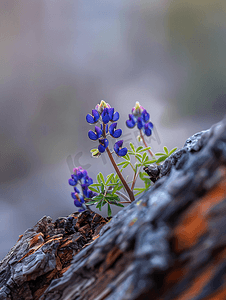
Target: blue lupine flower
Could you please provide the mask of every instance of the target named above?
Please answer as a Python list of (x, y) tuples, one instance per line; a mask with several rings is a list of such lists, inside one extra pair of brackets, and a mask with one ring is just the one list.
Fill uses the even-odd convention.
[[(83, 208), (79, 211), (84, 211), (86, 208), (84, 197), (89, 198), (96, 196), (96, 193), (91, 192), (93, 191), (88, 190), (88, 186), (93, 183), (93, 181), (91, 177), (89, 177), (87, 171), (85, 170), (81, 167), (76, 167), (78, 168), (74, 168), (74, 174), (71, 175), (71, 179), (69, 179), (69, 184), (74, 187), (74, 192), (71, 193), (71, 195), (74, 200), (74, 202), (75, 206), (80, 207), (82, 207)], [(81, 192), (76, 186), (79, 182), (82, 192), (81, 194)]]
[(112, 123), (109, 127), (109, 132), (111, 136), (115, 138), (119, 138), (121, 136), (122, 132), (122, 130), (120, 129), (116, 129), (117, 125), (117, 123)]
[[(97, 126), (95, 126), (95, 132), (90, 130), (88, 133), (89, 138), (93, 140), (95, 140), (99, 139), (99, 144), (98, 149), (94, 149), (94, 151), (92, 151), (92, 156), (99, 157), (101, 153), (104, 153), (109, 144), (109, 142), (107, 138), (109, 132), (111, 136), (115, 138), (119, 138), (122, 134), (122, 130), (120, 129), (115, 129), (117, 128), (117, 124), (116, 122), (119, 118), (119, 113), (114, 110), (110, 105), (103, 100), (100, 101), (102, 102), (95, 107), (95, 110), (92, 111), (92, 117), (91, 115), (87, 115), (87, 119), (90, 123), (94, 123), (95, 121), (99, 120), (100, 124), (100, 128)], [(99, 119), (97, 114), (98, 113), (101, 118)], [(110, 125), (109, 126), (109, 122), (114, 122)], [(118, 152), (123, 154), (123, 151)]]
[(107, 147), (108, 147), (109, 143), (108, 139), (99, 139), (99, 143), (100, 143), (98, 147), (99, 152), (102, 153), (104, 152)]
[(102, 130), (97, 126), (95, 126), (95, 132), (94, 132), (90, 130), (88, 133), (89, 138), (93, 140), (96, 140), (100, 138), (102, 134)]
[(97, 122), (99, 118), (100, 115), (99, 115), (98, 111), (94, 109), (93, 111), (92, 109), (92, 116), (91, 114), (87, 114), (86, 119), (87, 122), (91, 124), (93, 124)]
[(126, 121), (126, 124), (128, 128), (133, 128), (137, 123), (137, 127), (139, 130), (143, 129), (144, 134), (148, 136), (150, 136), (152, 133), (153, 126), (152, 122), (148, 122), (150, 118), (150, 116), (148, 112), (138, 103), (140, 102), (136, 102), (136, 104), (134, 108), (133, 106), (132, 113), (133, 114), (129, 114), (129, 120)]
[(114, 150), (117, 155), (120, 156), (125, 156), (127, 153), (127, 148), (122, 148), (123, 142), (123, 140), (119, 140), (121, 141), (116, 142), (114, 146)]

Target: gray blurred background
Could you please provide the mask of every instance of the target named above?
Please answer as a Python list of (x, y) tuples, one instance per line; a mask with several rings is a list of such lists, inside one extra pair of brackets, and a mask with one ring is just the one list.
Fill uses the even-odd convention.
[(0, 182), (0, 260), (6, 254), (25, 230), (33, 226), (43, 215), (50, 215), (54, 220), (59, 216), (66, 216), (76, 210), (70, 195), (72, 188), (68, 185), (72, 164), (86, 167), (93, 178), (99, 169), (106, 175), (113, 170), (105, 155), (98, 159), (91, 158), (89, 150), (97, 144), (88, 139), (87, 132), (92, 127), (85, 122), (85, 117), (103, 98), (120, 112), (119, 126), (123, 129), (125, 143), (133, 142), (137, 145), (136, 132), (125, 127), (125, 120), (137, 100), (149, 111), (155, 127), (153, 135), (148, 141), (154, 151), (160, 151), (165, 144), (171, 149), (176, 146), (182, 147), (186, 139), (196, 132), (207, 129), (214, 123), (220, 121), (225, 114), (226, 103), (226, 0), (221, 0), (148, 0), (135, 1), (131, 0), (82, 0), (40, 0), (36, 1), (22, 0), (0, 0), (0, 88), (1, 92), (0, 121)]

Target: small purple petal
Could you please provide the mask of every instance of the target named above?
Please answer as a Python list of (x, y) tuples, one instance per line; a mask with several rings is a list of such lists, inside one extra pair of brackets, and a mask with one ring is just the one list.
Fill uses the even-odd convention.
[(116, 143), (118, 147), (121, 147), (123, 143), (123, 140), (120, 140), (115, 143), (115, 145)]
[(77, 187), (74, 187), (75, 194), (76, 193), (78, 193), (79, 195), (80, 191)]
[(111, 121), (113, 118), (114, 112), (114, 108), (110, 108), (109, 107), (108, 112), (110, 119)]
[(137, 120), (136, 119), (132, 114), (129, 114), (129, 120), (126, 121), (126, 123), (127, 127), (132, 128), (135, 126)]
[(77, 198), (75, 199), (74, 200), (74, 205), (77, 207), (81, 207), (82, 205), (82, 204)]
[(88, 137), (92, 140), (97, 140), (98, 138), (96, 134), (92, 131), (90, 130), (88, 133)]
[(77, 199), (75, 194), (77, 193), (71, 193), (71, 197), (74, 199)]
[(73, 179), (69, 179), (68, 181), (69, 185), (74, 186), (77, 184)]
[(144, 123), (141, 117), (140, 116), (137, 120), (137, 125), (138, 129), (142, 129), (144, 127)]
[(115, 128), (117, 127), (117, 123), (112, 123), (109, 127), (109, 131), (110, 135), (113, 135), (114, 133)]
[(102, 134), (102, 130), (97, 126), (95, 126), (95, 131), (98, 139), (99, 137), (100, 139), (100, 137)]
[(87, 122), (91, 124), (94, 124), (95, 122), (93, 116), (92, 116), (89, 114), (87, 114), (86, 119)]
[(119, 150), (117, 154), (120, 156), (125, 156), (127, 153), (127, 148), (123, 148)]
[(95, 124), (97, 122), (99, 118), (99, 114), (97, 110), (93, 109), (95, 110), (92, 110), (92, 114), (94, 119)]
[(117, 131), (116, 129), (112, 135), (114, 138), (119, 138), (122, 134), (122, 130), (121, 129), (117, 129)]
[(101, 153), (105, 152), (105, 148), (106, 149), (103, 145), (100, 144), (98, 147), (99, 152)]
[(110, 120), (115, 121), (117, 121), (119, 118), (119, 113), (117, 112), (115, 112), (112, 119)]
[(148, 112), (144, 109), (144, 110), (141, 115), (141, 117), (145, 123), (149, 121), (150, 116)]
[(99, 143), (105, 147), (106, 149), (108, 147), (109, 143), (108, 139), (99, 139)]

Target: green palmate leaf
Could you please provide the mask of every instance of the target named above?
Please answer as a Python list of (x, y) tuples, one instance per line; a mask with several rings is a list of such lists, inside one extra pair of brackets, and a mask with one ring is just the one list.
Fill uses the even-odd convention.
[(133, 152), (136, 152), (134, 145), (131, 143), (130, 142), (130, 146)]
[(99, 192), (99, 188), (98, 190), (94, 188), (89, 186), (88, 189), (94, 192), (98, 193)]
[(143, 149), (139, 151), (140, 153), (144, 151), (146, 151), (152, 148), (150, 147), (145, 147), (147, 148), (143, 148)]
[(108, 204), (108, 216), (109, 218), (112, 214), (111, 208), (109, 202)]
[(114, 201), (118, 201), (121, 199), (116, 195), (111, 195), (107, 194), (109, 195), (105, 196), (105, 199), (109, 201), (116, 200)]
[(107, 178), (105, 185), (107, 185), (111, 180), (114, 176), (114, 173), (112, 173), (108, 175)]
[(140, 157), (142, 160), (142, 155), (139, 153), (137, 153), (136, 152), (135, 157)]
[(168, 155), (169, 153), (168, 149), (165, 145), (163, 148), (166, 154)]
[(159, 163), (164, 161), (168, 156), (166, 155), (161, 156), (159, 159), (158, 159), (156, 163)]
[(173, 148), (169, 153), (169, 155), (170, 155), (177, 150), (177, 147)]
[(136, 152), (141, 152), (141, 151), (143, 148), (143, 146), (139, 146), (136, 150)]
[(160, 153), (162, 152), (158, 153), (155, 153), (155, 156), (161, 156), (166, 154), (164, 153)]

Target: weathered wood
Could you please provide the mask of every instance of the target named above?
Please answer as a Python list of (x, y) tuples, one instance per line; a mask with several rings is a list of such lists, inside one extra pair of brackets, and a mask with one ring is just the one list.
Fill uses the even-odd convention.
[(163, 165), (156, 168), (146, 168), (155, 185), (137, 200), (122, 210), (107, 223), (107, 220), (89, 211), (80, 214), (74, 213), (70, 219), (60, 218), (54, 224), (49, 217), (42, 218), (33, 229), (28, 229), (0, 264), (0, 299), (36, 299), (47, 300), (51, 299), (108, 300), (136, 300), (140, 299), (185, 300), (220, 300), (226, 299), (226, 147), (226, 119), (206, 131), (199, 133), (187, 140), (183, 149), (178, 151), (165, 161)]

